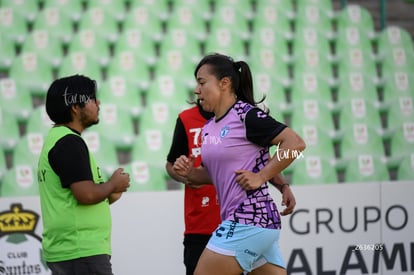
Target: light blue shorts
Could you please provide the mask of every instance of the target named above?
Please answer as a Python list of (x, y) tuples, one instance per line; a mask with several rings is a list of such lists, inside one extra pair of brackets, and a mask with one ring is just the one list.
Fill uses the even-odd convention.
[(206, 247), (210, 250), (223, 255), (234, 256), (244, 271), (250, 272), (254, 269), (263, 265), (269, 263), (285, 268), (287, 268), (281, 256), (279, 245), (280, 230), (276, 229), (269, 229), (246, 225), (230, 221), (223, 221), (218, 227), (210, 239)]

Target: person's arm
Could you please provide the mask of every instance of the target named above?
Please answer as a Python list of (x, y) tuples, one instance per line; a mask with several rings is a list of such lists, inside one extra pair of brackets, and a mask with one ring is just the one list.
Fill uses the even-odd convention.
[(123, 168), (118, 168), (112, 175), (110, 179), (106, 182), (100, 184), (96, 184), (91, 180), (87, 180), (75, 182), (70, 185), (70, 188), (74, 196), (80, 204), (88, 205), (98, 203), (108, 198), (110, 203), (114, 202), (120, 198), (120, 193), (127, 191), (129, 184), (130, 179), (128, 174), (123, 172)]
[(166, 170), (169, 176), (173, 178), (175, 180), (179, 182), (186, 183), (187, 179), (187, 178), (180, 175), (175, 171), (173, 167), (173, 163), (167, 161), (166, 166)]
[(173, 165), (177, 158), (178, 158), (182, 155), (188, 155), (188, 142), (184, 126), (179, 116), (176, 121), (175, 127), (171, 144), (167, 158), (166, 166), (165, 167), (167, 172), (170, 177), (179, 182), (185, 183), (186, 178), (181, 176), (173, 169)]
[(236, 180), (244, 190), (254, 190), (260, 187), (263, 183), (268, 181), (279, 174), (299, 156), (301, 155), (306, 146), (302, 138), (301, 138), (291, 129), (282, 123), (277, 121), (259, 109), (256, 108), (249, 111), (245, 120), (247, 139), (260, 146), (266, 147), (270, 145), (274, 145), (278, 146), (275, 156), (271, 157), (264, 167), (259, 172), (255, 173), (245, 170), (236, 170), (237, 177)]
[(293, 211), (296, 205), (296, 201), (293, 193), (291, 189), (289, 184), (287, 184), (285, 180), (281, 174), (279, 174), (272, 178), (269, 182), (274, 186), (281, 192), (282, 196), (282, 206), (286, 206), (286, 208), (282, 211), (280, 213), (282, 216), (291, 214)]
[(205, 184), (212, 184), (212, 180), (209, 175), (206, 169), (202, 166), (194, 167), (194, 157), (192, 156), (189, 157), (182, 155), (174, 162), (173, 168), (178, 175), (185, 178), (187, 183), (189, 181), (192, 185), (197, 186)]
[(123, 193), (124, 192), (118, 192), (116, 193), (111, 193), (108, 198), (109, 204), (111, 204), (119, 200), (121, 197)]
[(297, 135), (292, 129), (286, 127), (272, 140), (271, 144), (278, 146), (274, 156), (270, 160), (258, 173), (261, 178), (265, 181), (267, 181), (274, 177), (281, 172), (293, 162), (296, 158), (301, 156), (306, 147), (305, 143), (302, 138)]
[(125, 192), (129, 186), (129, 175), (123, 172), (121, 168), (117, 169), (108, 181), (98, 184), (94, 182), (90, 164), (89, 155), (86, 144), (79, 136), (73, 135), (68, 135), (58, 141), (54, 147), (49, 153), (49, 161), (53, 169), (59, 177), (61, 181), (62, 188), (69, 188), (72, 192), (77, 201), (81, 204), (96, 204), (108, 198), (110, 203), (115, 201), (120, 198), (120, 195), (115, 193)]
[[(181, 156), (186, 156), (189, 154), (188, 147), (188, 141), (185, 130), (184, 126), (180, 118), (177, 118), (172, 141), (169, 152), (167, 156), (167, 160), (165, 168), (170, 177), (175, 180), (183, 183), (191, 187), (195, 188), (199, 187), (204, 184), (203, 181), (199, 182), (193, 182), (189, 179), (187, 174), (185, 174), (184, 170), (181, 170), (176, 167), (175, 169), (174, 166), (178, 159), (180, 163), (183, 159), (180, 160)], [(210, 182), (206, 182), (211, 185), (211, 180)], [(192, 165), (195, 163), (192, 161)], [(186, 157), (187, 161), (189, 159)]]
[(278, 174), (270, 180), (269, 181), (275, 188), (279, 190), (280, 193), (283, 193), (285, 187), (289, 187), (289, 184), (287, 184), (284, 178), (280, 172), (279, 174)]

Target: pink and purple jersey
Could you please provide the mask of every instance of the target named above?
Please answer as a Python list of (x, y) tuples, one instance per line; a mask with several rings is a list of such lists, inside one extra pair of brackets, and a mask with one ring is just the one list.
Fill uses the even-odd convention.
[(268, 186), (265, 181), (258, 190), (244, 191), (236, 181), (236, 170), (242, 169), (257, 172), (265, 166), (269, 159), (269, 147), (272, 139), (278, 135), (286, 126), (274, 119), (258, 108), (238, 100), (225, 115), (217, 120), (211, 118), (202, 130), (203, 141), (201, 154), (203, 158), (203, 164), (209, 173), (215, 185), (221, 207), (221, 216), (222, 220), (234, 221), (243, 224), (266, 228), (281, 228), (280, 216), (276, 206), (268, 191)]

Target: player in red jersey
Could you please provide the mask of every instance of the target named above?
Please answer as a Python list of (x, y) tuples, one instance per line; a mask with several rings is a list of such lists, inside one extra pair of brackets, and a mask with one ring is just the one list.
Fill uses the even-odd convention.
[[(184, 219), (185, 223), (184, 240), (184, 263), (187, 275), (192, 275), (201, 254), (210, 238), (211, 234), (221, 222), (220, 217), (220, 212), (216, 192), (214, 186), (210, 184), (199, 187), (191, 187), (186, 184), (184, 188)], [(185, 182), (185, 179), (176, 174), (172, 167), (176, 159), (182, 155), (188, 156), (192, 155), (196, 157), (194, 165), (198, 167), (201, 163), (200, 149), (201, 143), (200, 132), (205, 123), (214, 114), (203, 111), (199, 104), (183, 111), (179, 115), (177, 119), (171, 146), (167, 159), (166, 168), (169, 175), (174, 179), (180, 182)]]

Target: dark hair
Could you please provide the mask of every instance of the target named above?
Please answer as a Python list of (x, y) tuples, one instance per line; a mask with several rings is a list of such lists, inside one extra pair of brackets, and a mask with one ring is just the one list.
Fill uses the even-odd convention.
[(207, 64), (211, 66), (210, 72), (219, 80), (225, 77), (229, 77), (231, 79), (232, 87), (234, 90), (238, 99), (253, 105), (256, 105), (264, 100), (264, 98), (257, 103), (254, 98), (253, 81), (251, 72), (248, 64), (244, 61), (239, 61), (235, 62), (231, 57), (221, 54), (217, 53), (213, 53), (206, 56), (200, 61), (196, 68), (194, 72), (194, 76), (197, 77), (197, 72), (202, 66)]
[(74, 75), (54, 80), (47, 92), (45, 105), (47, 113), (51, 120), (57, 124), (61, 124), (71, 122), (72, 118), (70, 110), (72, 106), (77, 105), (83, 108), (88, 101), (92, 99), (96, 99), (96, 93), (97, 89), (96, 85), (96, 81), (82, 75)]

